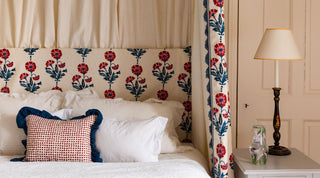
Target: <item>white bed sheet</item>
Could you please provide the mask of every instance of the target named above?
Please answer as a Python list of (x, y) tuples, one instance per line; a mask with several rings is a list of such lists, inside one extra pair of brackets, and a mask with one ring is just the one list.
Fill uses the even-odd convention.
[(188, 150), (182, 153), (168, 154), (161, 154), (159, 157), (159, 162), (149, 163), (143, 163), (139, 162), (133, 163), (86, 163), (64, 162), (10, 162), (10, 159), (18, 156), (8, 156), (0, 155), (0, 177), (10, 178), (23, 177), (55, 178), (60, 177), (67, 178), (72, 177), (91, 177), (134, 178), (154, 178), (158, 177), (173, 178), (206, 178), (210, 177), (207, 172), (208, 168), (207, 161), (198, 150), (189, 148)]

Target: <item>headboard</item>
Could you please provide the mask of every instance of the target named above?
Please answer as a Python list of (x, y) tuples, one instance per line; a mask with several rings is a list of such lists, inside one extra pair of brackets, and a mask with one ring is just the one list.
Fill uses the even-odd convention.
[(142, 101), (151, 98), (157, 98), (163, 100), (176, 100), (182, 102), (185, 107), (185, 112), (181, 118), (179, 135), (184, 134), (183, 141), (190, 141), (191, 127), (191, 47), (186, 48), (168, 49), (100, 49), (78, 48), (73, 49), (69, 48), (58, 49), (36, 48), (16, 48), (0, 49), (0, 84), (1, 92), (16, 92), (20, 93), (25, 92), (37, 93), (53, 89), (62, 91), (69, 90), (81, 90), (85, 88), (92, 87), (101, 97), (112, 98), (119, 97), (128, 100)]

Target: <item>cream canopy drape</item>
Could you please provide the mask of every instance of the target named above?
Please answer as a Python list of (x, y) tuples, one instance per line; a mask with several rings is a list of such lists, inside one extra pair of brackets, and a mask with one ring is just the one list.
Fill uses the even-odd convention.
[(0, 0), (0, 7), (1, 26), (0, 31), (0, 47), (12, 48), (17, 47), (21, 48), (28, 47), (51, 48), (55, 47), (60, 48), (88, 47), (93, 48), (126, 48), (130, 47), (141, 48), (172, 48), (189, 46), (191, 42), (191, 0)]

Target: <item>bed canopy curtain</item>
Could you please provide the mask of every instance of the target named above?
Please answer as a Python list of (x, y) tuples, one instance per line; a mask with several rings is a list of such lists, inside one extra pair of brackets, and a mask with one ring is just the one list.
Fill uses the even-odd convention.
[[(233, 177), (233, 165), (231, 128), (229, 94), (225, 43), (224, 4), (224, 0), (205, 0), (199, 1), (194, 1), (193, 24), (192, 60), (193, 76), (193, 95), (192, 99), (193, 109), (193, 130), (200, 130), (200, 127), (206, 127), (206, 133), (194, 132), (194, 142), (197, 145), (203, 145), (203, 143), (197, 143), (202, 141), (206, 142), (211, 176), (220, 178), (229, 177)], [(205, 135), (207, 137), (203, 139), (195, 139), (196, 138), (201, 138)]]
[(194, 145), (208, 158), (210, 165), (210, 171), (213, 177), (233, 177), (233, 165), (231, 139), (230, 110), (228, 89), (226, 55), (225, 42), (223, 0), (97, 0), (93, 1), (85, 0), (24, 0), (0, 0), (0, 15), (2, 19), (2, 28), (0, 28), (0, 48), (75, 48), (79, 47), (86, 48), (182, 48), (192, 45), (192, 124), (193, 130), (192, 135)]

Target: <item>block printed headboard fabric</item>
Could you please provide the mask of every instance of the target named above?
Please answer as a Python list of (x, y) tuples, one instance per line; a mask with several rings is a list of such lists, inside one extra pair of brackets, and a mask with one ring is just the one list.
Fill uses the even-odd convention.
[(168, 49), (101, 49), (77, 48), (73, 49), (69, 48), (55, 49), (39, 48), (16, 48), (0, 49), (0, 84), (1, 92), (14, 92), (21, 93), (26, 92), (37, 93), (53, 89), (62, 91), (71, 90), (81, 90), (85, 88), (93, 87), (101, 97), (110, 98), (123, 98), (127, 100), (131, 100), (142, 101), (151, 98), (157, 98), (163, 100), (176, 100), (182, 102), (185, 107), (185, 112), (181, 118), (179, 135), (184, 134), (183, 141), (190, 141), (191, 125), (191, 47), (186, 48)]

